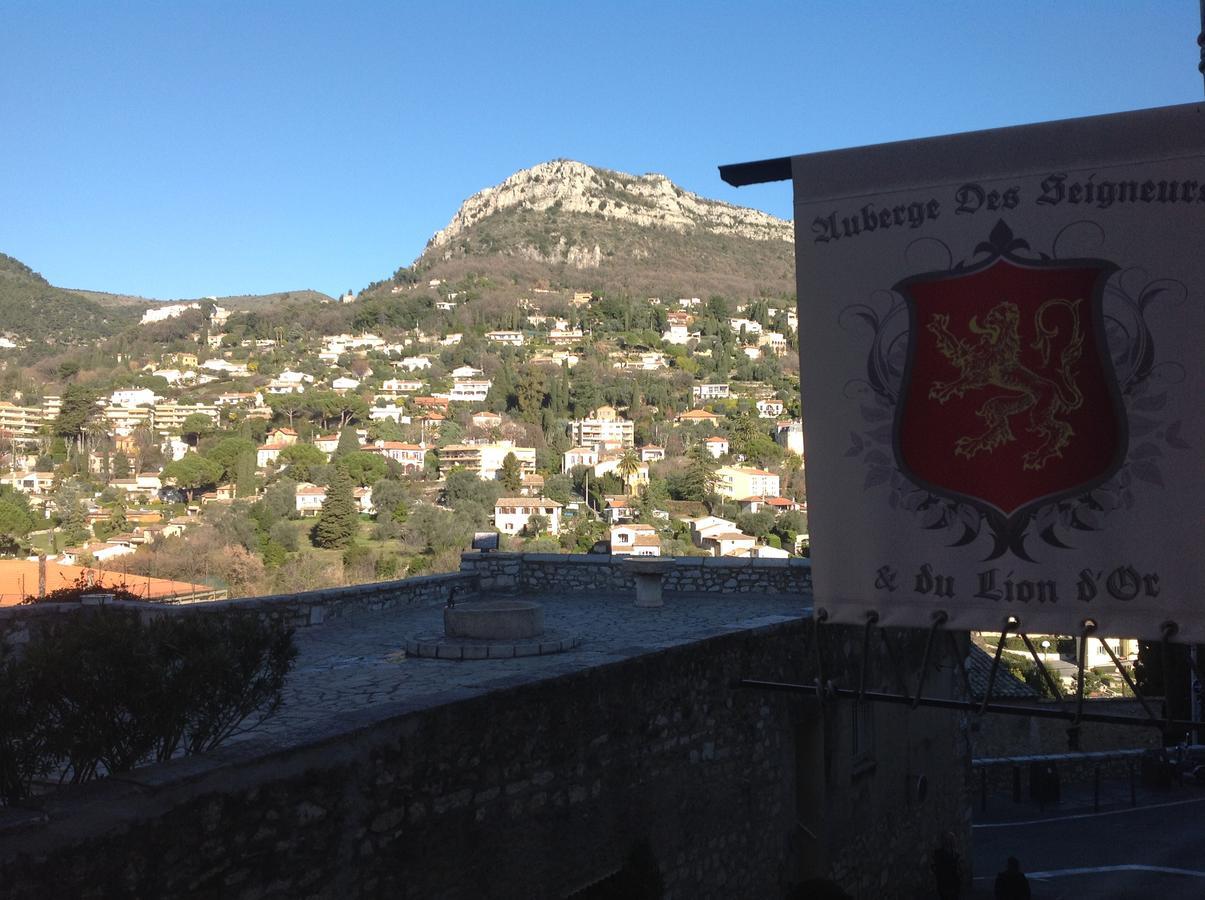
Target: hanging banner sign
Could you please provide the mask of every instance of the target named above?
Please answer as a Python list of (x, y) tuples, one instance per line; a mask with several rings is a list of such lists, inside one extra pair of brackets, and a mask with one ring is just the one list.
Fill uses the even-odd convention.
[(863, 623), (872, 610), (884, 625), (928, 627), (940, 609), (953, 629), (999, 630), (1009, 615), (1028, 633), (1079, 633), (1084, 619), (1093, 619), (1102, 635), (1158, 638), (1165, 621), (1178, 626), (1177, 640), (1205, 641), (1205, 106), (1190, 105), (804, 156), (793, 158), (801, 368), (815, 604), (836, 621)]

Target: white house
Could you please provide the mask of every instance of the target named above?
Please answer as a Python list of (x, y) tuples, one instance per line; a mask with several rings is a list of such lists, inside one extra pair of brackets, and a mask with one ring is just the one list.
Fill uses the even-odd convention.
[(729, 443), (727, 438), (716, 436), (705, 439), (704, 444), (705, 448), (711, 455), (717, 459), (729, 452)]
[(393, 403), (387, 403), (383, 405), (371, 407), (369, 411), (370, 420), (375, 421), (390, 419), (401, 424), (410, 424), (411, 418), (405, 411), (404, 407), (400, 407)]
[(399, 394), (412, 393), (421, 390), (425, 384), (422, 381), (410, 379), (405, 379), (391, 378), (383, 381), (381, 385), (381, 391), (388, 394)]
[(761, 418), (776, 418), (782, 415), (785, 407), (782, 401), (774, 399), (766, 399), (756, 401), (756, 407)]
[(295, 508), (300, 515), (305, 517), (318, 515), (326, 498), (326, 488), (309, 483), (302, 483), (297, 485), (295, 493)]
[(544, 516), (548, 520), (547, 533), (554, 535), (559, 534), (560, 529), (562, 504), (548, 498), (517, 497), (519, 498), (501, 498), (495, 502), (494, 521), (496, 529), (506, 534), (518, 534), (526, 527), (531, 517), (537, 515)]
[(401, 360), (397, 365), (410, 371), (428, 370), (431, 366), (431, 362), (429, 358), (425, 356), (410, 356)]
[(730, 397), (730, 385), (726, 383), (719, 383), (717, 384), (701, 384), (692, 386), (692, 397), (697, 402), (705, 402), (714, 400), (727, 399)]
[(342, 394), (354, 390), (359, 387), (360, 381), (352, 377), (341, 376), (332, 381), (332, 388), (335, 393)]
[(804, 457), (804, 437), (802, 421), (788, 421), (777, 424), (775, 439), (783, 447), (801, 457)]
[(230, 377), (244, 377), (249, 375), (249, 367), (244, 363), (235, 363), (224, 359), (216, 358), (200, 362), (200, 368), (226, 375)]
[(145, 405), (153, 406), (159, 399), (152, 389), (128, 389), (114, 391), (110, 396), (109, 401), (113, 406), (130, 407)]
[(574, 467), (584, 465), (594, 467), (599, 461), (599, 450), (595, 447), (578, 446), (566, 451), (564, 455), (562, 469), (563, 473), (571, 472)]
[(448, 395), (449, 401), (473, 403), (484, 402), (492, 386), (492, 381), (488, 379), (461, 379), (454, 382)]
[(371, 452), (379, 452), (384, 456), (397, 462), (407, 471), (420, 471), (424, 466), (427, 450), (424, 446), (396, 441), (377, 441), (375, 445), (365, 448)]
[(500, 343), (513, 346), (522, 346), (524, 342), (524, 336), (522, 332), (518, 331), (509, 331), (500, 330), (485, 332), (485, 338), (490, 341), (496, 343)]
[(610, 551), (612, 555), (652, 556), (661, 556), (660, 539), (652, 526), (644, 524), (620, 524), (611, 526), (609, 533)]
[(762, 326), (756, 321), (743, 318), (730, 318), (729, 323), (731, 330), (735, 333), (739, 333), (743, 328), (747, 336), (754, 336), (762, 334)]

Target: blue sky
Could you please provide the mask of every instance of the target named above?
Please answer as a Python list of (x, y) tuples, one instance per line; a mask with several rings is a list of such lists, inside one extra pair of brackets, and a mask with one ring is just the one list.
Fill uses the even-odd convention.
[(467, 197), (524, 167), (560, 156), (633, 173), (656, 171), (701, 194), (790, 216), (787, 184), (731, 190), (718, 179), (717, 164), (966, 130), (1202, 100), (1202, 81), (1197, 71), (1198, 2), (858, 2), (497, 3), (117, 2), (16, 2), (5, 5), (0, 45), (0, 251), (16, 256), (59, 285), (169, 298), (313, 288), (330, 293), (359, 288), (412, 261)]

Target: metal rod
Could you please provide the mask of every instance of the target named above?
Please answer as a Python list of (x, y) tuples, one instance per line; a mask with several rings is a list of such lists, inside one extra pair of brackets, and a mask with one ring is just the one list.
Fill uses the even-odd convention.
[(1170, 645), (1171, 639), (1178, 633), (1178, 626), (1175, 622), (1168, 620), (1161, 625), (1161, 664), (1162, 668), (1165, 720), (1166, 724), (1164, 730), (1165, 745), (1171, 730), (1170, 714), (1171, 706), (1170, 700), (1171, 692)]
[[(879, 629), (880, 638), (886, 649), (891, 666), (896, 685), (900, 693), (907, 694), (908, 690), (906, 682), (899, 661), (895, 646), (888, 633), (886, 628)], [(952, 636), (954, 632), (947, 632)]]
[(1143, 709), (1151, 719), (1158, 721), (1159, 719), (1142, 694), (1135, 683), (1122, 664), (1111, 647), (1105, 639), (1101, 643), (1117, 670), (1140, 703)]
[[(919, 702), (922, 695), (934, 640), (937, 631), (947, 620), (947, 614), (942, 611), (938, 611), (933, 614), (931, 627), (928, 633), (917, 683), (915, 699)], [(913, 708), (918, 704), (914, 703)]]
[(859, 701), (864, 694), (869, 656), (869, 650), (871, 630), (879, 618), (877, 612), (869, 611), (866, 616), (862, 648), (862, 658), (860, 662), (859, 685)]
[(1030, 638), (1027, 634), (1019, 634), (1031, 654), (1046, 684), (1051, 691), (1054, 698), (1061, 704), (1063, 699), (1062, 692), (1056, 684), (1046, 667), (1045, 663), (1039, 656)]
[(958, 671), (965, 695), (969, 702), (973, 697), (973, 691), (967, 671), (966, 666), (966, 660), (962, 651), (958, 644), (958, 640), (954, 631), (946, 631), (950, 647), (951, 653)]
[(1067, 730), (1068, 744), (1070, 750), (1076, 751), (1080, 749), (1079, 739), (1085, 695), (1085, 675), (1088, 639), (1095, 630), (1096, 624), (1092, 619), (1085, 619), (1082, 624), (1079, 648), (1077, 674), (1076, 712), (1071, 725)]
[(814, 633), (816, 648), (817, 670), (817, 682), (821, 687), (820, 699), (824, 700), (823, 688), (825, 684), (824, 659), (821, 635), (821, 627), (828, 619), (827, 609), (821, 608), (816, 610), (814, 618), (815, 622)]
[[(747, 679), (742, 679), (734, 683), (734, 687), (771, 690), (818, 695), (822, 694), (833, 698), (856, 699), (858, 692), (854, 689), (831, 687), (822, 690), (818, 684), (798, 684)], [(929, 697), (914, 698), (906, 694), (890, 694), (885, 692), (865, 691), (864, 700), (905, 705), (915, 704), (921, 706), (958, 710), (975, 710), (980, 707), (978, 703), (945, 698)], [(1074, 714), (1063, 709), (993, 703), (988, 705), (986, 712), (1009, 715), (1018, 715), (1040, 718), (1068, 720), (1074, 718)], [(1082, 715), (1082, 720), (1107, 724), (1130, 725), (1149, 725), (1161, 724), (1139, 717), (1089, 712)], [(1184, 720), (1167, 720), (1170, 725), (1189, 727), (1205, 726), (1205, 722), (1196, 722)]]
[(987, 709), (992, 695), (995, 680), (998, 670), (1006, 638), (1016, 620), (1011, 617), (1005, 619), (1004, 626), (1000, 634), (993, 661), (989, 674), (988, 682), (980, 711), (980, 715)]

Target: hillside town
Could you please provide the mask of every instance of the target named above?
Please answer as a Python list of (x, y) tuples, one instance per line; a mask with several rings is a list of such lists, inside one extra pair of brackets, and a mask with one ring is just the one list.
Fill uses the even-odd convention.
[(6, 556), (118, 573), (130, 585), (170, 578), (195, 594), (235, 596), (452, 570), (478, 531), (498, 531), (504, 547), (529, 551), (779, 558), (808, 554), (794, 299), (628, 298), (535, 285), (504, 301), (476, 280), (418, 282), (407, 269), (393, 279), (334, 302), (244, 311), (225, 309), (211, 300), (161, 305), (145, 311), (140, 324), (88, 353), (60, 354), (36, 367), (4, 362), (0, 424), (5, 470), (0, 479), (0, 528)]

